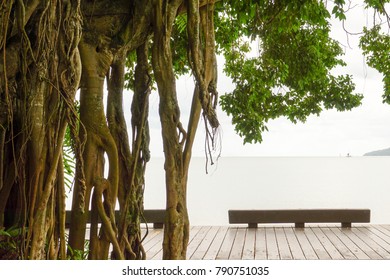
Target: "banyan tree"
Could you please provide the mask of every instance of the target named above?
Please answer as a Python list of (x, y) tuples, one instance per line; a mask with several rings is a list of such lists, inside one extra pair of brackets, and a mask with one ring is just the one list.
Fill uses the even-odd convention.
[[(355, 93), (351, 76), (333, 76), (331, 69), (342, 64), (342, 50), (337, 42), (330, 38), (329, 12), (325, 1), (301, 0), (253, 1), (172, 0), (0, 0), (0, 243), (0, 253), (3, 258), (34, 259), (61, 259), (86, 257), (90, 259), (145, 259), (140, 226), (143, 208), (144, 173), (151, 155), (149, 150), (148, 99), (153, 91), (158, 91), (162, 141), (165, 159), (166, 215), (163, 246), (163, 259), (185, 259), (189, 235), (189, 221), (187, 209), (187, 181), (192, 149), (198, 124), (202, 118), (206, 129), (206, 155), (211, 156), (220, 124), (216, 112), (218, 103), (217, 80), (217, 54), (225, 57), (225, 71), (236, 86), (233, 92), (225, 94), (220, 103), (223, 109), (232, 116), (233, 123), (245, 142), (259, 142), (269, 120), (285, 115), (294, 122), (303, 121), (311, 114), (318, 114), (324, 109), (348, 110), (359, 105), (362, 96)], [(177, 96), (180, 92), (176, 87), (177, 76), (189, 72), (194, 78), (195, 87), (188, 124), (182, 124)], [(64, 138), (70, 147), (71, 155), (75, 160), (69, 233), (65, 229), (65, 203), (67, 175), (64, 170), (70, 149), (64, 149)], [(124, 103), (125, 84), (132, 90), (132, 104)], [(254, 56), (248, 54), (252, 42), (257, 42), (260, 51)], [(131, 111), (131, 120), (125, 120), (125, 110)], [(90, 229), (86, 238), (88, 216), (90, 214)], [(340, 8), (344, 1), (336, 1), (336, 7)], [(119, 209), (119, 216), (115, 218), (115, 209)]]

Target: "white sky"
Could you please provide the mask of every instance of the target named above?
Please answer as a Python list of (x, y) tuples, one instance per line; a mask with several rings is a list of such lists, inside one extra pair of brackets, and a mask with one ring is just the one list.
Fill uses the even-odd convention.
[[(263, 142), (259, 144), (249, 144), (243, 145), (243, 140), (235, 134), (230, 118), (219, 108), (218, 114), (221, 125), (221, 143), (222, 151), (221, 156), (343, 156), (349, 155), (358, 156), (371, 151), (390, 147), (390, 106), (382, 103), (383, 86), (382, 77), (377, 71), (366, 66), (364, 57), (358, 47), (358, 36), (348, 36), (342, 28), (341, 22), (334, 21), (332, 29), (332, 37), (342, 43), (345, 47), (347, 67), (336, 70), (341, 74), (352, 74), (356, 85), (356, 92), (363, 93), (364, 97), (362, 106), (348, 112), (324, 111), (319, 117), (315, 116), (309, 117), (306, 123), (299, 123), (295, 125), (284, 119), (273, 120), (268, 124), (269, 132), (263, 133)], [(153, 92), (150, 99), (151, 152), (153, 157), (163, 157), (161, 134), (158, 113), (158, 92)], [(186, 127), (189, 109), (191, 103), (193, 90), (193, 77), (184, 77), (177, 82), (177, 89), (183, 126)], [(368, 15), (362, 8), (357, 7), (347, 13), (348, 21), (345, 25), (350, 32), (360, 32), (364, 23), (372, 21), (372, 15)], [(204, 156), (204, 133), (203, 122), (200, 122), (198, 131), (197, 140), (193, 150), (193, 156)], [(221, 95), (232, 90), (233, 86), (229, 79), (222, 73), (223, 65), (219, 65), (219, 73), (218, 90)]]

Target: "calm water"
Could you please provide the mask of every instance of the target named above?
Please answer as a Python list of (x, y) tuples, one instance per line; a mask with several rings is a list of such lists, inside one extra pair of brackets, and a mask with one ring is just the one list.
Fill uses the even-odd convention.
[[(371, 223), (390, 223), (390, 157), (255, 157), (247, 158), (220, 158), (217, 164), (209, 168), (209, 174), (205, 175), (205, 158), (193, 158), (188, 185), (188, 203), (191, 225), (228, 225), (227, 209), (278, 209), (301, 208), (371, 208)], [(145, 198), (145, 208), (165, 208), (165, 181), (163, 167), (163, 159), (152, 159), (147, 168)]]

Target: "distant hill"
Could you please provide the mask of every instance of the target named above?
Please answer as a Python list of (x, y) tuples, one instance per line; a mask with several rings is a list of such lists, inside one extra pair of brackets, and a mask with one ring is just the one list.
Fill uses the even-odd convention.
[(366, 153), (366, 154), (363, 155), (366, 156), (390, 156), (390, 148), (387, 149), (379, 150)]

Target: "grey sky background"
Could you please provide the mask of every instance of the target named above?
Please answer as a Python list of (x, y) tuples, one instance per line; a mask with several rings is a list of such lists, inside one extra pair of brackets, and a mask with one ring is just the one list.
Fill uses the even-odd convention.
[[(345, 156), (349, 154), (353, 156), (360, 156), (367, 152), (390, 147), (390, 106), (382, 103), (383, 86), (382, 77), (377, 71), (368, 67), (365, 63), (365, 59), (358, 46), (359, 36), (348, 35), (344, 30), (341, 22), (334, 20), (332, 24), (332, 37), (340, 42), (344, 47), (345, 54), (344, 58), (348, 66), (339, 69), (335, 69), (335, 73), (346, 74), (352, 74), (356, 87), (356, 92), (363, 93), (364, 97), (362, 106), (351, 111), (345, 112), (338, 112), (334, 110), (324, 111), (319, 117), (315, 116), (309, 117), (306, 123), (293, 124), (283, 118), (272, 121), (268, 124), (269, 132), (265, 132), (263, 136), (263, 142), (259, 144), (249, 144), (243, 145), (243, 140), (234, 132), (234, 128), (229, 117), (219, 108), (218, 113), (221, 124), (221, 156)], [(150, 97), (150, 107), (151, 149), (152, 157), (162, 157), (163, 153), (160, 123), (158, 115), (158, 93), (154, 91)], [(181, 111), (181, 117), (184, 128), (186, 126), (193, 93), (193, 79), (190, 75), (177, 80), (177, 90)], [(363, 10), (360, 5), (347, 12), (348, 21), (344, 25), (351, 34), (361, 32), (363, 26), (372, 21), (372, 15)], [(219, 71), (218, 90), (221, 95), (232, 90), (234, 87), (230, 80), (223, 74), (223, 60), (219, 58)], [(193, 151), (193, 156), (204, 156), (204, 142), (205, 136), (203, 122), (200, 121), (197, 138)]]

